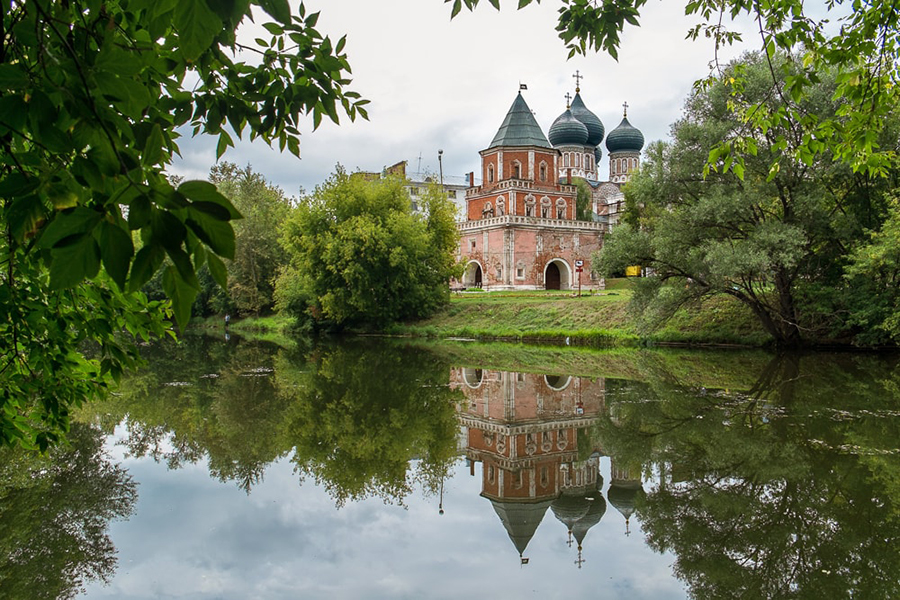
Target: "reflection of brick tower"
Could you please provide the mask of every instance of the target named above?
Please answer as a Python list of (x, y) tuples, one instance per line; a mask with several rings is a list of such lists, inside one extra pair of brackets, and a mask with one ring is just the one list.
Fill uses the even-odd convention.
[[(468, 369), (458, 369), (451, 375), (452, 380), (465, 394), (467, 401), (461, 409), (460, 421), (465, 433), (466, 453), (471, 462), (473, 476), (475, 461), (482, 462), (482, 495), (490, 500), (525, 564), (524, 551), (551, 504), (563, 514), (571, 497), (595, 498), (599, 493), (600, 481), (597, 456), (591, 457), (592, 448), (579, 447), (579, 437), (596, 420), (604, 404), (603, 380), (592, 381), (579, 378)], [(573, 535), (585, 537), (590, 519), (585, 519), (576, 535), (574, 526), (591, 511), (587, 506), (581, 515), (564, 520)]]
[(635, 510), (635, 500), (644, 493), (640, 476), (640, 469), (620, 464), (611, 459), (611, 479), (608, 494), (609, 502), (621, 514), (625, 517), (625, 534), (630, 536), (630, 518)]

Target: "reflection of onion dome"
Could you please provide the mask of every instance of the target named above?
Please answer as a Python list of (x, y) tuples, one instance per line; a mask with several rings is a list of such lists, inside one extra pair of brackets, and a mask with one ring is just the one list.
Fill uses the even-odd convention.
[(629, 481), (619, 485), (613, 482), (606, 493), (610, 504), (621, 514), (625, 517), (626, 523), (626, 536), (629, 532), (628, 528), (631, 515), (635, 512), (635, 501), (638, 496), (643, 494), (643, 490), (639, 481), (633, 482)]
[(550, 142), (553, 146), (568, 145), (584, 145), (588, 139), (589, 132), (586, 126), (572, 114), (571, 110), (567, 109), (563, 114), (558, 117), (550, 127), (548, 136)]
[(550, 500), (534, 503), (502, 502), (491, 500), (495, 511), (501, 520), (511, 540), (521, 556), (523, 555), (527, 546), (541, 522), (551, 502)]
[(571, 111), (574, 117), (580, 121), (586, 126), (588, 133), (587, 144), (591, 146), (597, 146), (604, 138), (605, 128), (599, 118), (585, 106), (580, 96), (580, 93), (576, 93), (575, 97), (571, 105)]
[(598, 523), (606, 512), (606, 502), (598, 490), (584, 495), (570, 495), (564, 494), (553, 503), (551, 508), (554, 514), (559, 521), (566, 525), (568, 531), (573, 534), (580, 547), (589, 529)]
[(580, 495), (573, 495), (563, 494), (552, 503), (551, 510), (559, 521), (566, 525), (568, 531), (572, 531), (574, 526), (580, 519), (586, 515), (590, 507), (590, 500)]
[(628, 122), (627, 117), (623, 117), (622, 122), (613, 130), (609, 134), (606, 139), (606, 145), (609, 152), (640, 152), (644, 143), (644, 138), (642, 133)]
[(584, 539), (589, 529), (598, 523), (606, 512), (607, 503), (598, 491), (593, 497), (588, 497), (590, 504), (588, 511), (575, 525), (572, 530), (579, 547), (581, 547)]

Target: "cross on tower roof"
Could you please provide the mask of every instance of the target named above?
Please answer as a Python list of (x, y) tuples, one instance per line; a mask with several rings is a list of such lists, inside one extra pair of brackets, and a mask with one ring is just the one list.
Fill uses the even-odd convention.
[(566, 106), (568, 110), (570, 107), (570, 105), (571, 95), (567, 92), (565, 95), (566, 101)]
[(623, 103), (623, 117), (627, 117), (627, 111), (628, 105), (627, 101)]
[(581, 77), (579, 70), (576, 70), (576, 72), (573, 76), (576, 80), (576, 93), (580, 93), (580, 82), (583, 77), (582, 75)]

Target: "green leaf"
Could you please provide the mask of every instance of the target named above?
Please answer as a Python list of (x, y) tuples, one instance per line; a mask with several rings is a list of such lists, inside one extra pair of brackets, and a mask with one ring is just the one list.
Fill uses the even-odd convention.
[(226, 132), (222, 131), (219, 136), (216, 153), (216, 160), (218, 160), (223, 156), (226, 151), (228, 147), (234, 147), (234, 143), (230, 135)]
[(227, 279), (228, 277), (226, 265), (214, 254), (210, 253), (207, 256), (207, 263), (210, 273), (215, 281), (223, 290), (227, 290)]
[(5, 216), (12, 234), (20, 243), (35, 236), (44, 222), (46, 217), (42, 202), (35, 194), (16, 198), (7, 209)]
[(102, 215), (95, 211), (82, 207), (78, 207), (59, 212), (46, 228), (40, 240), (39, 245), (45, 248), (51, 248), (58, 245), (64, 240), (72, 236), (88, 233), (100, 222)]
[(271, 16), (281, 23), (287, 25), (291, 24), (291, 10), (288, 0), (260, 0), (260, 6)]
[(217, 254), (225, 258), (233, 259), (235, 254), (235, 240), (234, 231), (229, 222), (219, 220), (191, 208), (189, 212), (191, 216), (186, 221), (186, 225), (206, 244)]
[(191, 308), (197, 294), (196, 290), (181, 279), (176, 268), (169, 266), (164, 270), (162, 281), (164, 291), (171, 301), (175, 318), (179, 328), (183, 330), (189, 321), (191, 313)]
[(165, 254), (161, 246), (153, 245), (147, 245), (140, 249), (136, 255), (132, 265), (129, 283), (129, 291), (137, 291), (146, 283), (151, 279), (163, 261)]
[(231, 219), (238, 219), (242, 218), (240, 214), (228, 199), (218, 191), (216, 187), (210, 182), (198, 180), (192, 180), (183, 183), (178, 187), (178, 191), (186, 197), (195, 202), (211, 202), (224, 207), (228, 210)]
[(150, 201), (144, 194), (133, 199), (128, 206), (128, 219), (129, 227), (133, 230), (140, 229), (147, 225), (150, 221), (152, 213), (152, 207)]
[(96, 242), (92, 236), (84, 235), (75, 243), (53, 249), (51, 253), (50, 284), (50, 289), (64, 289), (78, 285), (85, 279), (93, 278), (98, 274), (100, 266), (100, 253)]
[(164, 158), (164, 146), (165, 140), (160, 126), (157, 122), (153, 127), (147, 138), (141, 158), (142, 163), (146, 166), (153, 166), (161, 164)]
[(166, 252), (178, 271), (180, 279), (187, 285), (199, 291), (200, 285), (188, 254), (179, 248), (167, 248)]
[(26, 73), (20, 68), (11, 64), (0, 64), (0, 89), (5, 90), (23, 90), (29, 88), (30, 81)]
[(99, 228), (99, 246), (103, 264), (107, 272), (120, 289), (124, 291), (128, 272), (134, 252), (134, 247), (130, 235), (120, 227), (106, 221), (101, 221)]
[(205, 0), (179, 0), (174, 11), (174, 24), (179, 34), (179, 45), (182, 55), (189, 61), (193, 62), (205, 51), (211, 47), (216, 37), (222, 31), (222, 23), (218, 16), (208, 7)]

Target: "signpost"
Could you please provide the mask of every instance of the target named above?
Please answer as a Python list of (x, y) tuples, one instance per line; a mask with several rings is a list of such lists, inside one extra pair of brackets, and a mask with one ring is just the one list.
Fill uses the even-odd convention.
[(583, 271), (583, 260), (579, 259), (575, 260), (576, 272), (578, 275), (578, 296), (581, 297), (581, 274)]

